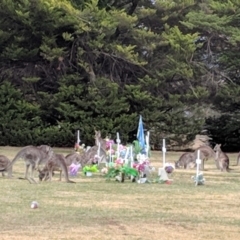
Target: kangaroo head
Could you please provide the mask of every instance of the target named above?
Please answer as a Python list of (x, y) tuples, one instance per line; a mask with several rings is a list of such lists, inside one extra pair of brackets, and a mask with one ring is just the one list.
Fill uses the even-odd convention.
[(179, 161), (174, 161), (175, 165), (175, 168), (180, 168), (180, 166)]
[(46, 174), (44, 170), (42, 170), (38, 169), (39, 175), (40, 176), (38, 176), (40, 181), (42, 181), (44, 178)]
[(95, 131), (95, 139), (97, 139), (101, 138), (101, 132), (96, 130)]
[(216, 144), (213, 150), (216, 152), (217, 151), (221, 150), (221, 144)]
[(39, 146), (38, 147), (38, 148), (47, 154), (49, 159), (54, 155), (53, 149), (49, 146), (47, 145), (41, 145)]

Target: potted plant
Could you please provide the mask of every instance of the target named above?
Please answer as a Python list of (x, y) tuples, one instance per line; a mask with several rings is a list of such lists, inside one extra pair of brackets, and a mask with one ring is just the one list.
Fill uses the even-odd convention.
[(92, 173), (97, 172), (99, 171), (97, 165), (96, 164), (92, 165), (88, 166), (90, 165), (86, 165), (83, 169), (83, 173), (87, 176), (92, 176)]

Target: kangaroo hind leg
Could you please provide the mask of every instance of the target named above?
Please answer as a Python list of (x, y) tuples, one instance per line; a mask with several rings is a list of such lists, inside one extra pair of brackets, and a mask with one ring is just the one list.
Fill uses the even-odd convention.
[(35, 179), (34, 178), (35, 164), (31, 164), (31, 171), (30, 178), (26, 178), (28, 179), (30, 183), (37, 183)]

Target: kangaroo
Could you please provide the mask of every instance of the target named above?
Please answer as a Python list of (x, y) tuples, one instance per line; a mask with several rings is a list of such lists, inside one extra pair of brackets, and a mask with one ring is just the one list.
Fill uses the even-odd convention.
[(59, 179), (61, 182), (62, 175), (62, 171), (63, 171), (66, 182), (71, 183), (75, 183), (75, 182), (70, 180), (68, 175), (68, 171), (67, 166), (68, 164), (66, 159), (63, 154), (54, 154), (54, 155), (46, 164), (42, 170), (38, 169), (39, 173), (39, 180), (42, 181), (43, 179), (47, 180), (48, 178), (51, 182), (53, 174), (54, 169), (55, 170), (60, 171), (60, 179)]
[[(74, 152), (65, 156), (64, 160), (66, 164), (67, 168), (68, 167), (73, 163), (77, 164), (78, 163), (80, 162), (82, 153), (81, 155), (79, 152)], [(39, 179), (40, 181), (45, 180), (45, 181), (49, 179), (49, 170), (47, 165), (45, 165), (45, 167), (41, 170), (39, 170)], [(62, 175), (62, 170), (60, 165), (57, 160), (56, 163), (52, 170), (52, 176), (54, 175), (54, 171), (58, 171), (60, 172), (60, 176), (59, 181), (61, 181)]]
[(2, 176), (4, 177), (5, 175), (4, 173), (6, 172), (8, 173), (12, 170), (9, 168), (11, 164), (11, 162), (6, 156), (2, 155), (0, 155), (0, 172), (2, 172)]
[(101, 132), (100, 131), (96, 131), (95, 129), (95, 146), (99, 146), (99, 142), (102, 149), (103, 147), (103, 150), (106, 150), (106, 140), (102, 139), (101, 134)]
[[(201, 146), (197, 148), (194, 152), (195, 156), (196, 159), (197, 157), (197, 153), (199, 149), (200, 151), (200, 158), (202, 161), (201, 167), (203, 171), (204, 169), (204, 162), (208, 160), (210, 158), (214, 158), (215, 160), (215, 154), (214, 150), (210, 147), (206, 145), (207, 146)], [(216, 160), (215, 163), (218, 169), (219, 169), (218, 163)]]
[(196, 165), (196, 159), (195, 154), (190, 152), (185, 152), (187, 153), (184, 153), (180, 156), (179, 160), (175, 162), (175, 168), (177, 168), (184, 167), (182, 168), (186, 169), (191, 167), (191, 165), (195, 167)]
[(237, 157), (237, 166), (240, 165), (240, 151)]
[(74, 152), (73, 153), (67, 154), (65, 157), (67, 166), (69, 166), (73, 163), (75, 163), (75, 164), (80, 162), (81, 161), (81, 157), (83, 154), (84, 153)]
[(226, 153), (224, 153), (221, 149), (221, 144), (216, 144), (215, 148), (214, 146), (214, 151), (216, 152), (215, 156), (215, 160), (218, 162), (219, 166), (219, 167), (222, 172), (225, 171), (229, 172), (230, 168), (229, 170), (229, 158)]
[[(25, 161), (25, 174), (24, 178), (19, 178), (22, 179), (26, 179), (31, 183), (37, 183), (34, 178), (34, 170), (39, 168), (40, 165), (45, 163), (52, 157), (54, 153), (51, 147), (46, 145), (42, 145), (37, 147), (30, 145), (21, 149), (17, 154), (8, 167), (8, 176), (12, 178), (12, 167), (15, 163), (17, 160), (22, 159)], [(28, 172), (31, 166), (31, 170), (30, 177)]]
[[(106, 151), (102, 148), (99, 149), (97, 146), (93, 146), (87, 151), (82, 154), (84, 155), (81, 155), (80, 163), (82, 167), (89, 164), (94, 164), (102, 162), (106, 162), (107, 156)], [(99, 155), (100, 159), (97, 159), (98, 153), (99, 151)]]

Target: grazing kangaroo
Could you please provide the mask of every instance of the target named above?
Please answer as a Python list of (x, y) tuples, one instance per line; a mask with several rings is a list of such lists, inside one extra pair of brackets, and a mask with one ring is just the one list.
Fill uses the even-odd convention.
[[(176, 163), (175, 161), (175, 167), (177, 168), (181, 167), (181, 166), (185, 168), (185, 169), (190, 167), (192, 164), (195, 168), (196, 164), (196, 160), (198, 156), (197, 157), (198, 151), (199, 149), (200, 151), (200, 159), (202, 160), (201, 167), (203, 171), (204, 169), (204, 161), (208, 160), (208, 158), (213, 158), (215, 157), (215, 153), (211, 147), (207, 146), (201, 146), (194, 151), (195, 152), (190, 153), (186, 153), (182, 154), (182, 155)], [(217, 166), (217, 161), (216, 164)]]
[(8, 172), (7, 173), (11, 172), (10, 165), (11, 165), (11, 161), (5, 156), (4, 155), (0, 155), (0, 172), (2, 172), (2, 176), (4, 177), (5, 176), (4, 172)]
[[(216, 159), (215, 158), (215, 154), (214, 150), (210, 147), (206, 145), (207, 146), (201, 146), (197, 148), (194, 152), (195, 156), (196, 159), (197, 157), (197, 153), (199, 149), (200, 151), (200, 158), (202, 161), (201, 167), (203, 171), (204, 169), (204, 162), (208, 160), (210, 158)], [(218, 169), (219, 169), (218, 162), (215, 161), (215, 163)]]
[[(99, 149), (98, 146), (94, 146), (89, 149), (89, 150), (85, 152), (80, 156), (80, 160), (79, 162), (83, 168), (86, 165), (99, 163), (102, 162), (106, 162), (107, 156), (106, 151), (102, 148)], [(98, 152), (99, 150), (99, 155), (100, 159), (95, 158), (98, 156)]]
[[(71, 153), (65, 156), (64, 160), (66, 164), (67, 168), (68, 167), (73, 163), (77, 164), (78, 163), (80, 162), (81, 158), (81, 154), (78, 152), (73, 152), (75, 153)], [(45, 180), (45, 181), (49, 179), (49, 167), (51, 166), (45, 165), (45, 167), (41, 170), (39, 170), (39, 179), (40, 181)], [(60, 176), (59, 181), (61, 181), (62, 175), (62, 169), (59, 162), (57, 161), (55, 161), (56, 165), (55, 163), (53, 167), (52, 165), (52, 176), (54, 175), (54, 171), (58, 171), (60, 172)], [(53, 163), (51, 160), (51, 164)]]
[(215, 156), (215, 160), (218, 162), (220, 170), (223, 171), (228, 171), (228, 173), (230, 169), (229, 168), (229, 158), (226, 153), (224, 153), (221, 149), (221, 144), (216, 144), (215, 148), (214, 146), (214, 151), (216, 152)]
[[(8, 174), (9, 177), (12, 177), (12, 167), (17, 160), (22, 159), (25, 161), (26, 168), (25, 169), (25, 177), (19, 179), (26, 179), (31, 183), (37, 183), (34, 179), (34, 170), (39, 168), (40, 165), (45, 163), (52, 157), (54, 153), (51, 147), (46, 145), (42, 145), (37, 147), (33, 146), (27, 146), (23, 148), (20, 150), (12, 161), (8, 168), (9, 169)], [(28, 173), (30, 167), (31, 167), (31, 170), (30, 177)]]
[(63, 171), (66, 182), (71, 183), (75, 183), (75, 182), (70, 180), (68, 175), (68, 171), (67, 166), (68, 164), (66, 159), (63, 154), (55, 154), (52, 157), (46, 164), (42, 170), (38, 169), (39, 173), (39, 180), (42, 181), (43, 179), (47, 180), (48, 178), (51, 182), (52, 178), (54, 169), (56, 171), (60, 171), (60, 179), (59, 179), (61, 182), (62, 175), (62, 171)]
[(182, 168), (187, 169), (191, 167), (192, 166), (196, 167), (196, 159), (195, 154), (190, 152), (185, 152), (187, 153), (183, 153), (180, 157), (179, 160), (175, 162), (175, 168), (179, 168), (184, 167)]
[(72, 153), (71, 153), (65, 156), (66, 164), (68, 166), (69, 166), (73, 163), (77, 164), (78, 163), (81, 161), (81, 157), (83, 154), (84, 153), (74, 152)]
[(240, 151), (237, 157), (237, 166), (240, 165)]

